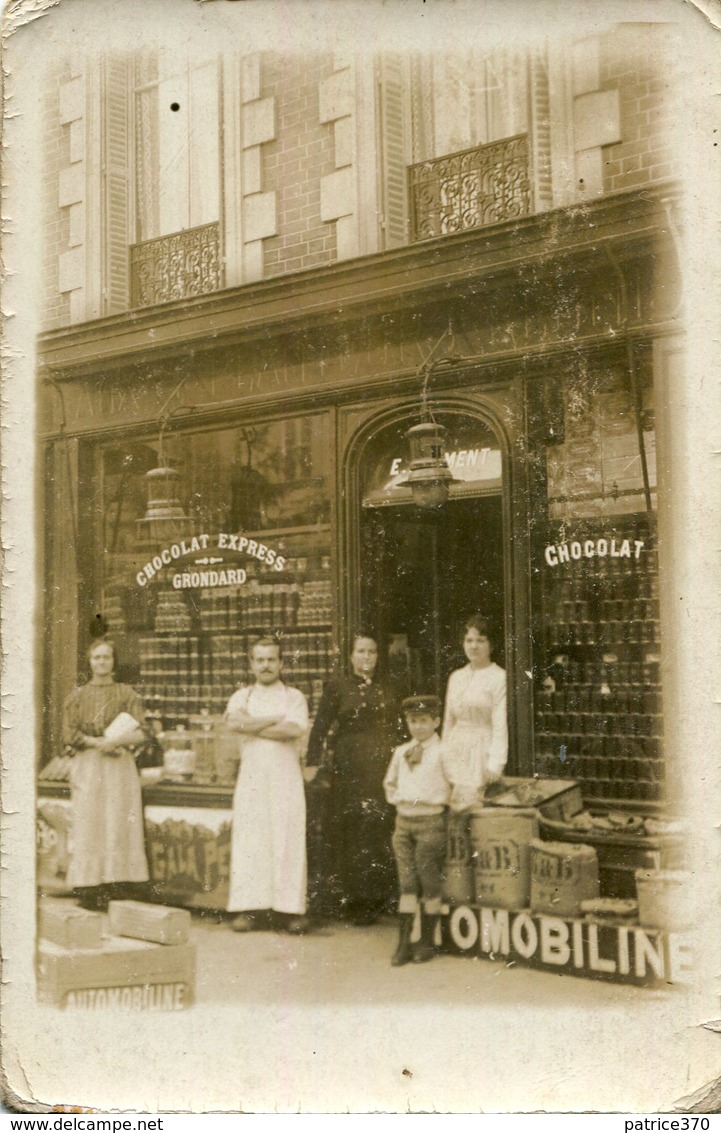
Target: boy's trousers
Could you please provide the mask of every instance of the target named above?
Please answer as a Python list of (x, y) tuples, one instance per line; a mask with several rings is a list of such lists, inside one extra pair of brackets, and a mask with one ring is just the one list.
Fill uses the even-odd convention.
[(441, 897), (446, 849), (446, 814), (407, 816), (397, 813), (392, 842), (398, 873), (400, 894), (419, 896), (423, 899), (437, 899)]

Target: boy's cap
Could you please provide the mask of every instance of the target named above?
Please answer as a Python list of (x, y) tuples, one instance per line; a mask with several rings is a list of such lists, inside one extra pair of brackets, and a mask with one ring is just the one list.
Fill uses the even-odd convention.
[(441, 703), (439, 698), (434, 695), (418, 695), (405, 698), (402, 702), (402, 709), (405, 715), (416, 714), (428, 714), (434, 717), (440, 717), (441, 713)]

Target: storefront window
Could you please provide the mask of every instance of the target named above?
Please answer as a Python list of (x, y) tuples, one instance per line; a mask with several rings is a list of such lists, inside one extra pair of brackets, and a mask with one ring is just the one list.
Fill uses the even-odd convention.
[(538, 659), (535, 708), (536, 768), (541, 774), (580, 780), (587, 798), (615, 802), (655, 802), (663, 799), (663, 769), (657, 548), (655, 533), (655, 443), (650, 385), (641, 389), (637, 406), (629, 379), (620, 368), (565, 379), (562, 402), (562, 442), (546, 447), (546, 497), (535, 548), (538, 603), (535, 622), (536, 655)]
[(101, 451), (103, 513), (102, 599), (103, 627), (117, 639), (126, 667), (123, 678), (133, 680), (163, 729), (195, 726), (197, 716), (219, 717), (232, 691), (248, 679), (247, 648), (253, 637), (269, 632), (281, 640), (286, 678), (302, 690), (314, 708), (332, 661), (333, 592), (331, 582), (329, 422), (326, 416), (314, 415), (226, 429), (173, 435), (107, 446)]
[(655, 508), (656, 467), (655, 436), (653, 425), (652, 389), (648, 387), (641, 392), (639, 412), (640, 436), (632, 392), (627, 378), (620, 369), (612, 369), (590, 377), (585, 375), (565, 383), (563, 399), (564, 423), (564, 442), (548, 448), (547, 460), (549, 519), (570, 519), (608, 515), (634, 514), (644, 509), (643, 462), (645, 458), (652, 504)]

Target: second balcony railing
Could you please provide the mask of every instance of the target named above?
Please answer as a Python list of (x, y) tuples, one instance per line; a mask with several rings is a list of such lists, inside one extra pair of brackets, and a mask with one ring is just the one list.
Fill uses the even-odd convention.
[(532, 205), (528, 136), (523, 134), (413, 165), (409, 169), (410, 223), (412, 241), (419, 241), (464, 230), (477, 228), (530, 214)]

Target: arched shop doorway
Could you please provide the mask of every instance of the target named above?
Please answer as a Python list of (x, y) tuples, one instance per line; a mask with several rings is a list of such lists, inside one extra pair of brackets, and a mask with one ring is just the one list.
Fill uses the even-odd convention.
[(442, 696), (449, 672), (465, 662), (459, 640), (461, 623), (471, 614), (479, 611), (489, 618), (494, 628), (496, 661), (504, 665), (506, 547), (501, 446), (490, 426), (474, 414), (450, 409), (434, 412), (434, 420), (445, 428), (446, 459), (453, 475), (446, 503), (427, 509), (415, 504), (408, 482), (408, 416), (387, 422), (369, 436), (360, 455), (359, 482), (361, 503), (359, 543), (360, 587), (360, 624), (372, 630), (378, 639), (382, 660), (400, 692), (434, 691)]

